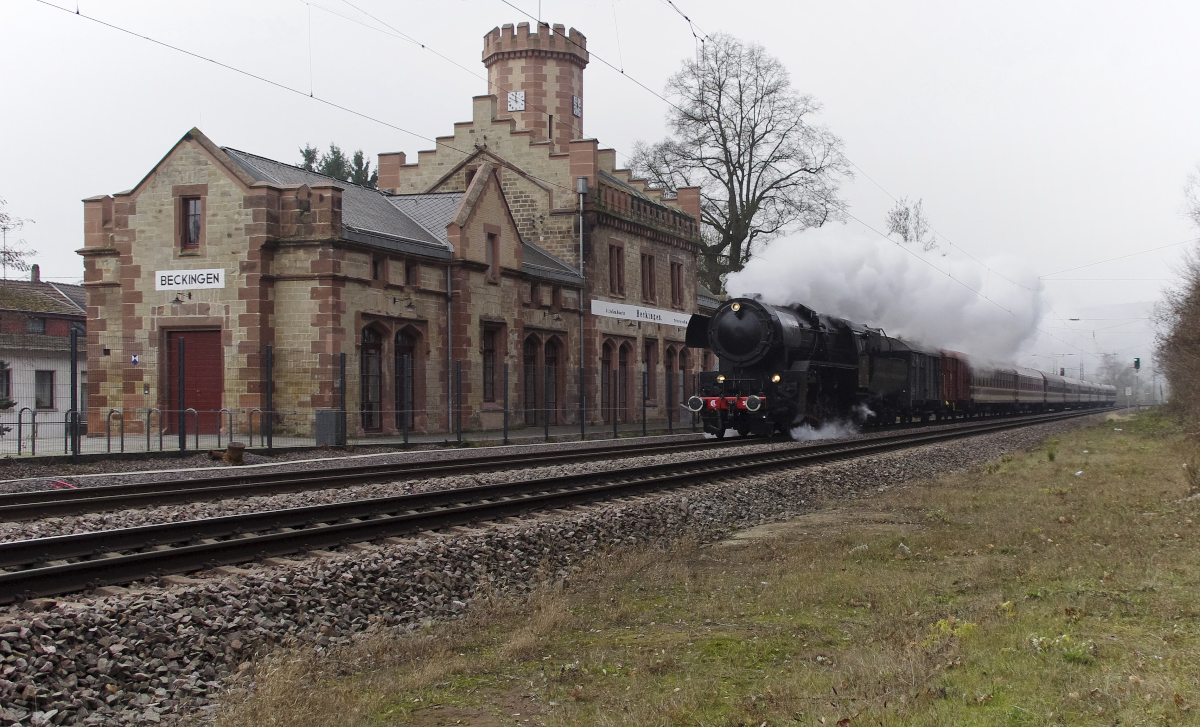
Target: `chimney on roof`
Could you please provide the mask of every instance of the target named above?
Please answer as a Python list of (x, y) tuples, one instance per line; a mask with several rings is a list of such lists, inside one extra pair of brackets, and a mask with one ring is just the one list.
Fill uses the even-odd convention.
[(31, 267), (31, 277), (30, 275), (31, 282), (40, 283), (40, 269), (38, 264), (33, 264)]

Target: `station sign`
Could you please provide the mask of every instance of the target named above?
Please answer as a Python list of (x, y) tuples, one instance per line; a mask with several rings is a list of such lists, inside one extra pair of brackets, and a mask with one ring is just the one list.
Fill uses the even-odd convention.
[(692, 315), (683, 312), (643, 307), (616, 302), (593, 299), (591, 303), (591, 311), (593, 315), (650, 323), (655, 323), (686, 328)]
[(187, 290), (221, 288), (225, 288), (225, 269), (199, 269), (195, 270), (155, 271), (155, 290)]

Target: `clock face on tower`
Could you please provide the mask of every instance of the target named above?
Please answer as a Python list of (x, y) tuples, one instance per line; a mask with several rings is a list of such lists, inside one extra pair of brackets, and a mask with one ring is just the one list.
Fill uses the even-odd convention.
[(510, 91), (507, 96), (507, 107), (508, 111), (525, 111), (525, 91)]
[(582, 101), (580, 97), (576, 96), (572, 96), (573, 106), (573, 112), (574, 116), (578, 117), (582, 117)]

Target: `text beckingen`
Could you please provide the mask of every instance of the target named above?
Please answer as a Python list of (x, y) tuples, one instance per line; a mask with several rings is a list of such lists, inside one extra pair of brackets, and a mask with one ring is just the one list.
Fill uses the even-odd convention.
[(155, 289), (160, 291), (165, 290), (186, 290), (220, 288), (225, 288), (225, 271), (221, 269), (202, 269), (200, 270), (161, 271), (155, 272)]
[(690, 319), (690, 315), (686, 313), (661, 309), (648, 308), (609, 301), (593, 299), (590, 304), (593, 315), (676, 326), (686, 328)]

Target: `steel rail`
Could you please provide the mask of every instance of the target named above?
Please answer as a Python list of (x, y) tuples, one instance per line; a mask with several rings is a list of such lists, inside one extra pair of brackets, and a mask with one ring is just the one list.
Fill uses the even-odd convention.
[(565, 451), (494, 456), (483, 455), (428, 462), (364, 465), (283, 472), (247, 473), (183, 480), (159, 480), (140, 483), (5, 493), (0, 493), (0, 523), (50, 517), (58, 517), (157, 505), (324, 489), (384, 479), (412, 479), (524, 467), (547, 466), (603, 457), (620, 458), (705, 449), (722, 449), (766, 443), (773, 440), (757, 439), (720, 442), (713, 440), (606, 446)]
[[(326, 489), (383, 480), (412, 479), (501, 470), (516, 467), (535, 467), (594, 460), (598, 455), (613, 458), (728, 448), (767, 443), (773, 440), (755, 438), (729, 441), (700, 440), (592, 447), (565, 451), (520, 453), (496, 456), (484, 455), (426, 462), (370, 464), (302, 471), (250, 473), (244, 472), (186, 480), (158, 480), (140, 483), (6, 493), (0, 493), (0, 523), (105, 512), (135, 508)], [(973, 426), (978, 424), (953, 420), (941, 426)]]
[(106, 584), (127, 582), (165, 573), (179, 573), (271, 557), (524, 514), (535, 510), (552, 509), (731, 476), (739, 477), (765, 469), (800, 466), (885, 452), (1099, 413), (1093, 410), (1020, 421), (1009, 420), (953, 429), (690, 462), (653, 465), (613, 472), (579, 474), (434, 492), (357, 501), (5, 543), (0, 543), (0, 567), (25, 569), (0, 573), (0, 603), (87, 589)]

